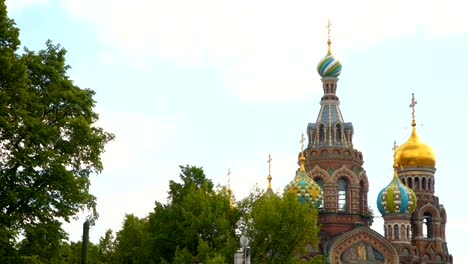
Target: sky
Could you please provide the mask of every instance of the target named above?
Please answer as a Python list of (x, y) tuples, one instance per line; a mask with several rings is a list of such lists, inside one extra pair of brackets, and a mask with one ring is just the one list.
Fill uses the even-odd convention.
[[(464, 201), (467, 173), (465, 160), (467, 123), (464, 119), (468, 85), (466, 78), (466, 64), (468, 60), (468, 4), (462, 0), (435, 1), (411, 0), (382, 1), (368, 0), (349, 1), (203, 0), (194, 1), (124, 0), (6, 0), (9, 14), (20, 29), (22, 45), (34, 50), (43, 49), (48, 38), (67, 49), (67, 61), (71, 68), (68, 73), (77, 86), (95, 90), (96, 110), (100, 116), (98, 125), (115, 134), (116, 139), (108, 144), (103, 155), (104, 172), (91, 177), (91, 191), (97, 198), (100, 217), (91, 231), (91, 241), (96, 243), (108, 228), (118, 232), (126, 213), (143, 217), (153, 210), (155, 201), (166, 202), (169, 179), (178, 181), (179, 165), (200, 166), (216, 184), (227, 185), (227, 170), (231, 170), (231, 189), (238, 200), (247, 195), (255, 183), (265, 189), (267, 185), (268, 155), (272, 156), (271, 172), (273, 188), (281, 191), (294, 176), (297, 166), (297, 155), (300, 150), (300, 137), (309, 122), (315, 122), (320, 108), (319, 102), (323, 93), (315, 65), (326, 54), (327, 20), (331, 20), (332, 53), (341, 61), (343, 68), (337, 91), (344, 120), (354, 125), (354, 147), (363, 152), (364, 164), (370, 183), (369, 204), (379, 217), (375, 202), (378, 192), (392, 180), (392, 148), (394, 139), (401, 145), (410, 135), (411, 110), (409, 106), (413, 92), (417, 100), (416, 115), (418, 133), (422, 140), (432, 146), (437, 156), (435, 192), (446, 209), (448, 218), (446, 234), (449, 250), (457, 263), (468, 263), (465, 240), (468, 235), (468, 214)], [(79, 220), (63, 225), (73, 241), (81, 239), (83, 215)], [(382, 218), (376, 218), (372, 228), (383, 234)]]

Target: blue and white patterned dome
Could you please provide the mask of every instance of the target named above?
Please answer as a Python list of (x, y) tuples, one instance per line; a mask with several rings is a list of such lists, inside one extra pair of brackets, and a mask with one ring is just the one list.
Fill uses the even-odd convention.
[(327, 53), (327, 55), (323, 58), (322, 58), (318, 64), (317, 69), (318, 72), (321, 77), (338, 77), (340, 74), (342, 69), (342, 65), (341, 64), (331, 53)]
[(389, 214), (410, 214), (415, 211), (416, 205), (416, 196), (413, 190), (403, 184), (397, 176), (394, 176), (390, 184), (385, 187), (378, 195), (377, 200), (377, 206), (382, 216)]

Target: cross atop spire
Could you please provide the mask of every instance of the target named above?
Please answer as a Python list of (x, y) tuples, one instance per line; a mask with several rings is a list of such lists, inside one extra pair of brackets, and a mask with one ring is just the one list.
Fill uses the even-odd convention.
[(304, 133), (302, 133), (300, 142), (301, 144), (301, 154), (303, 157), (304, 146), (305, 136), (304, 138)]
[(392, 149), (394, 153), (394, 157), (396, 155), (396, 151), (398, 148), (398, 144), (397, 146), (396, 141), (395, 139), (393, 145)]
[(229, 195), (231, 193), (230, 184), (230, 180), (231, 172), (229, 167), (227, 175), (228, 179), (228, 182), (227, 191)]
[(330, 35), (331, 27), (331, 21), (332, 20), (328, 19), (328, 26), (327, 24), (328, 32), (328, 42), (327, 40), (328, 48), (328, 54), (331, 54), (331, 39)]
[(412, 97), (411, 104), (410, 103), (409, 107), (412, 108), (412, 121), (411, 125), (414, 127), (416, 126), (415, 115), (415, 106), (417, 103), (416, 99), (415, 101), (414, 93), (412, 93)]
[(271, 155), (270, 153), (267, 161), (268, 165), (268, 178), (267, 176), (268, 184), (268, 189), (271, 189), (271, 182), (272, 178), (271, 173), (271, 162), (272, 160)]

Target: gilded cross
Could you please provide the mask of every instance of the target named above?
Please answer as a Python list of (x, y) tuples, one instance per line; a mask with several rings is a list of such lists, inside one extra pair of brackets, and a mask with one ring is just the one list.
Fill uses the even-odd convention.
[(228, 178), (228, 190), (230, 187), (230, 180), (231, 172), (229, 168), (228, 170), (227, 176)]
[(270, 176), (271, 172), (271, 164), (272, 158), (271, 160), (271, 155), (270, 153), (267, 161), (268, 165), (268, 173)]
[(397, 146), (396, 141), (394, 141), (393, 146), (393, 148), (392, 148), (394, 152), (394, 156), (396, 153), (396, 149), (397, 151), (398, 145)]
[(328, 26), (327, 24), (328, 32), (328, 42), (327, 40), (328, 48), (328, 53), (331, 53), (331, 47), (330, 49), (331, 43), (330, 33), (331, 29), (331, 22), (329, 18), (328, 20)]
[(416, 99), (415, 101), (414, 92), (412, 95), (411, 105), (410, 103), (409, 107), (412, 108), (412, 124), (414, 127), (415, 123), (415, 106), (417, 103)]
[(305, 140), (304, 133), (302, 133), (300, 142), (301, 144), (301, 151), (303, 154), (304, 148), (304, 142)]

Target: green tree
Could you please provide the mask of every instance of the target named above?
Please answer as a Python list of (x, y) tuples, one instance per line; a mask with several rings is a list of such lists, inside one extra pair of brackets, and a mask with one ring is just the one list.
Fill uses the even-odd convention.
[[(48, 239), (62, 239), (66, 237), (58, 221), (63, 220), (67, 221), (78, 212), (82, 210), (90, 210), (92, 219), (97, 218), (95, 197), (89, 193), (90, 175), (99, 172), (103, 169), (100, 157), (106, 143), (113, 139), (113, 135), (96, 126), (98, 115), (92, 110), (95, 106), (94, 91), (77, 87), (67, 75), (68, 66), (65, 61), (66, 50), (48, 41), (44, 50), (37, 52), (26, 49), (23, 55), (15, 54), (19, 46), (19, 32), (12, 20), (8, 18), (4, 1), (0, 0), (0, 86), (0, 182), (0, 256), (11, 256), (15, 254), (13, 247), (15, 237), (21, 233), (27, 238), (36, 236), (46, 230)], [(55, 252), (53, 248), (58, 242), (43, 244), (44, 252)], [(48, 256), (41, 253), (39, 256)]]
[(181, 166), (180, 183), (170, 181), (169, 185), (170, 189), (168, 203), (162, 204), (157, 202), (154, 211), (149, 215), (148, 224), (149, 239), (148, 244), (148, 259), (153, 259), (156, 263), (160, 263), (161, 259), (176, 263), (186, 259), (189, 255), (201, 262), (213, 261), (226, 258), (226, 262), (233, 262), (233, 255), (237, 247), (238, 241), (235, 234), (236, 224), (240, 216), (239, 210), (230, 206), (230, 198), (224, 188), (214, 189), (214, 185), (204, 174), (202, 168), (190, 166)]
[(242, 203), (244, 214), (245, 231), (250, 239), (251, 254), (253, 263), (293, 263), (296, 257), (303, 253), (307, 245), (312, 246), (316, 246), (319, 240), (318, 235), (319, 228), (316, 226), (317, 213), (316, 209), (298, 201), (295, 195), (290, 193), (285, 193), (283, 197), (273, 194), (259, 195), (258, 191), (253, 193)]
[(145, 241), (147, 241), (145, 229), (147, 222), (145, 218), (141, 219), (137, 217), (132, 214), (127, 214), (124, 221), (123, 226), (121, 230), (117, 232), (116, 238), (115, 251), (115, 257), (118, 263), (128, 264), (135, 263), (148, 263), (148, 260), (143, 259), (142, 257), (144, 246)]
[(97, 247), (97, 257), (100, 262), (105, 263), (113, 263), (113, 258), (114, 258), (116, 242), (111, 229), (108, 229), (105, 234), (104, 237), (99, 238), (99, 242), (96, 247)]

